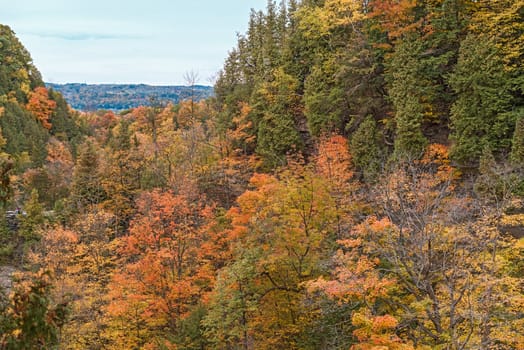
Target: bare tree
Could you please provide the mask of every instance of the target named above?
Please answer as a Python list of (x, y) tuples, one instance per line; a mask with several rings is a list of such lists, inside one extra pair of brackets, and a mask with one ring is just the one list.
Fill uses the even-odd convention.
[(385, 259), (384, 272), (395, 276), (404, 296), (393, 301), (394, 307), (398, 310), (401, 320), (398, 330), (413, 341), (414, 345), (444, 346), (448, 349), (469, 349), (474, 344), (479, 346), (482, 298), (490, 299), (489, 290), (483, 289), (486, 280), (495, 281), (492, 277), (496, 272), (495, 259), (492, 255), (500, 239), (496, 226), (491, 224), (488, 217), (481, 218), (480, 206), (471, 197), (458, 195), (453, 170), (443, 160), (428, 159), (420, 161), (403, 162), (394, 169), (379, 187), (377, 194), (383, 214), (389, 218), (394, 229), (375, 240), (375, 250)]
[(184, 75), (184, 79), (185, 83), (189, 88), (190, 86), (190, 92), (191, 112), (191, 122), (194, 122), (194, 104), (196, 96), (195, 95), (195, 87), (199, 80), (199, 75), (197, 71), (191, 70), (192, 71), (187, 71)]

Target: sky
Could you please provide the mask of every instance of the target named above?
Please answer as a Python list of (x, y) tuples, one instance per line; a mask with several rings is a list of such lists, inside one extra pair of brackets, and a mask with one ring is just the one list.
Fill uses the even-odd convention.
[(250, 9), (264, 10), (268, 0), (43, 0), (0, 0), (0, 23), (9, 25), (30, 53), (36, 66), (42, 74), (45, 81), (53, 83), (141, 83), (155, 85), (181, 85), (185, 83), (184, 75), (192, 71), (198, 75), (198, 84), (212, 85), (230, 50), (236, 46), (237, 34), (246, 32)]

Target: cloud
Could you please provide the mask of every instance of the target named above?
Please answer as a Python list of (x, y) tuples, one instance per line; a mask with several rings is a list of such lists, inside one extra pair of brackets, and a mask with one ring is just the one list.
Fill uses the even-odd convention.
[(60, 82), (138, 82), (155, 84), (160, 83), (184, 83), (183, 73), (193, 69), (200, 72), (203, 82), (221, 68), (228, 51), (235, 45), (237, 39), (236, 32), (243, 33), (247, 28), (250, 7), (263, 8), (268, 0), (235, 0), (225, 1), (205, 0), (197, 1), (165, 0), (132, 1), (120, 0), (96, 0), (82, 1), (60, 0), (26, 0), (20, 1), (0, 0), (0, 22), (11, 26), (30, 53), (45, 79)]
[(144, 39), (145, 37), (140, 35), (126, 34), (97, 33), (81, 32), (26, 32), (22, 34), (45, 38), (58, 39), (62, 40), (75, 41), (98, 40), (123, 40)]

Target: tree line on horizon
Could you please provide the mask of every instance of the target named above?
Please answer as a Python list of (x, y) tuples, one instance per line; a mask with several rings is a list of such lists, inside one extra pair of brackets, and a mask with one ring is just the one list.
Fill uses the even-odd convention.
[(199, 100), (208, 98), (213, 95), (213, 90), (212, 86), (196, 85), (194, 81), (187, 86), (157, 86), (142, 84), (88, 84), (74, 83), (60, 84), (46, 83), (47, 88), (61, 93), (71, 107), (76, 110), (83, 111), (88, 111), (107, 110), (117, 113), (144, 105), (149, 105), (152, 97), (164, 103), (170, 102), (176, 104), (185, 99), (190, 99)]

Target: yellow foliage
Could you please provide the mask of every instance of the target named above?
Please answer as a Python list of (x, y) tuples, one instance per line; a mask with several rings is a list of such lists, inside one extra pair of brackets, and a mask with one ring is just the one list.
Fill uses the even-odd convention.
[(303, 7), (299, 10), (298, 15), (300, 19), (299, 25), (307, 38), (321, 38), (327, 35), (333, 30), (340, 27), (351, 26), (353, 30), (357, 30), (360, 26), (360, 24), (366, 17), (364, 5), (363, 1), (353, 0), (326, 0), (323, 7)]
[(508, 70), (517, 70), (522, 69), (522, 63), (524, 52), (524, 17), (523, 13), (524, 5), (524, 0), (499, 0), (495, 1), (489, 0), (481, 0), (479, 4), (471, 25), (472, 30), (482, 35), (487, 35), (495, 40), (496, 45), (503, 53), (506, 66)]
[(511, 215), (503, 215), (500, 222), (502, 225), (513, 226), (519, 226), (524, 227), (524, 214), (515, 214)]

